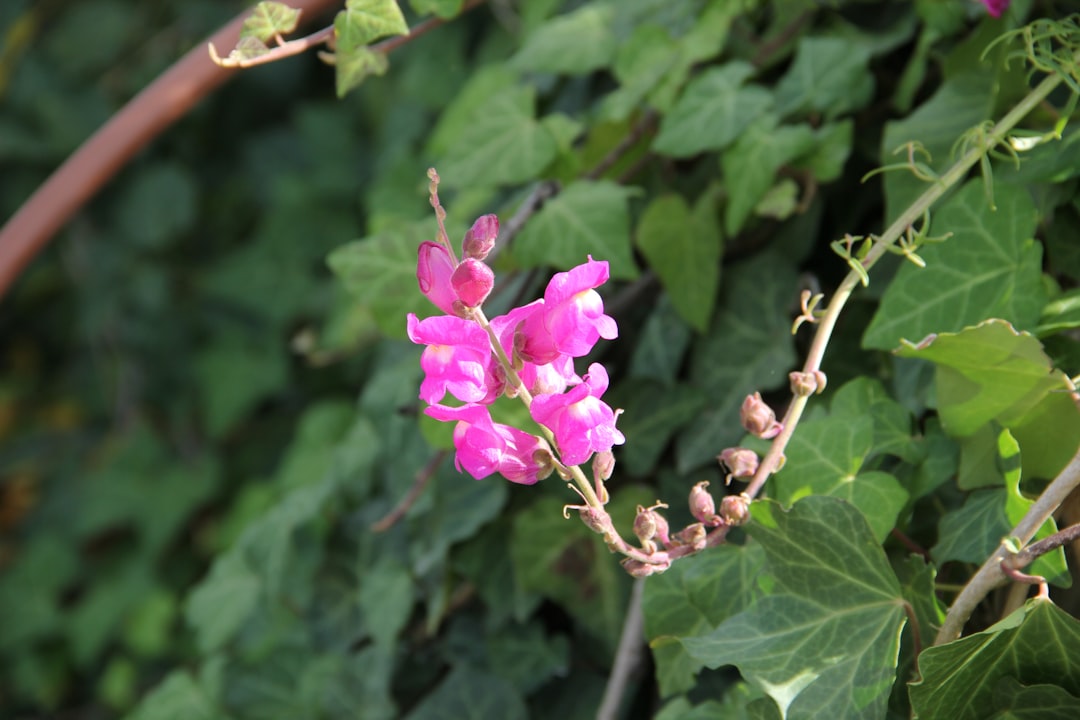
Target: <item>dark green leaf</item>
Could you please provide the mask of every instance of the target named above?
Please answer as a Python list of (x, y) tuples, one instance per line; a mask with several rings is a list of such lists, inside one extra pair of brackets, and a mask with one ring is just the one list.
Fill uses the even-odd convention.
[(786, 718), (855, 717), (882, 718), (895, 677), (900, 632), (904, 624), (904, 597), (885, 555), (859, 511), (835, 498), (809, 497), (797, 502), (788, 513), (770, 501), (754, 502), (748, 533), (764, 547), (767, 570), (776, 580), (771, 592), (744, 612), (728, 619), (710, 634), (682, 641), (690, 654), (711, 667), (736, 664), (744, 678), (763, 689), (779, 705)]
[(175, 670), (169, 675), (151, 692), (146, 696), (135, 711), (128, 716), (129, 720), (225, 720), (226, 716), (216, 708), (214, 704), (187, 671)]
[(406, 720), (525, 720), (529, 715), (522, 699), (510, 684), (496, 676), (487, 674), (460, 664), (448, 675), (434, 692), (429, 695), (411, 712), (406, 716)]
[(703, 406), (703, 399), (695, 389), (685, 385), (668, 387), (642, 379), (634, 379), (625, 388), (618, 386), (608, 397), (608, 403), (625, 411), (619, 418), (618, 425), (626, 437), (626, 443), (619, 451), (619, 469), (635, 477), (645, 477), (652, 473), (661, 454), (674, 434), (680, 430)]
[(992, 716), (1000, 707), (994, 693), (1003, 679), (1010, 678), (1022, 684), (1054, 684), (1073, 696), (1080, 696), (1080, 662), (1075, 651), (1080, 641), (1080, 623), (1047, 600), (1033, 599), (991, 629), (946, 644), (926, 649), (919, 659), (921, 680), (909, 686), (913, 709), (920, 717), (946, 717), (958, 720), (977, 720)]
[(829, 120), (863, 107), (873, 95), (874, 80), (869, 68), (869, 50), (864, 46), (854, 45), (844, 38), (818, 37), (804, 37), (799, 39), (794, 62), (776, 87), (776, 110), (780, 116), (805, 115), (812, 113), (824, 113)]
[(1004, 677), (998, 683), (993, 692), (993, 700), (998, 712), (990, 716), (991, 720), (1072, 720), (1080, 714), (1080, 698), (1070, 694), (1059, 686), (1047, 684), (1040, 684), (1025, 686), (1010, 677)]
[(545, 205), (529, 222), (515, 241), (513, 249), (515, 259), (527, 267), (550, 266), (565, 269), (584, 263), (590, 254), (595, 260), (607, 260), (612, 278), (633, 279), (637, 274), (630, 246), (628, 199), (633, 191), (609, 181), (582, 181), (573, 183)]

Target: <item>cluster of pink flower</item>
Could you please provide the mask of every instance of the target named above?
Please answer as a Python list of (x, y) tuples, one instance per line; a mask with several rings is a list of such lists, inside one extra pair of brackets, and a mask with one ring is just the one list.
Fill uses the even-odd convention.
[(991, 16), (997, 18), (1001, 16), (1006, 9), (1008, 9), (1011, 0), (980, 0)]
[[(421, 243), (416, 276), (422, 293), (446, 314), (421, 320), (411, 313), (407, 321), (408, 336), (414, 343), (426, 345), (420, 363), (425, 374), (419, 397), (429, 404), (424, 413), (441, 421), (457, 421), (454, 433), (457, 467), (480, 479), (497, 472), (515, 483), (532, 484), (549, 475), (557, 463), (549, 443), (542, 437), (493, 421), (488, 407), (503, 394), (522, 397), (534, 420), (552, 433), (563, 465), (577, 465), (624, 442), (624, 437), (615, 426), (617, 414), (600, 399), (609, 384), (605, 367), (594, 362), (583, 379), (575, 373), (573, 359), (588, 354), (599, 338), (615, 339), (618, 325), (604, 311), (602, 300), (595, 289), (609, 278), (608, 263), (592, 260), (551, 278), (543, 298), (487, 321), (480, 308), (494, 286), (494, 273), (484, 262), (498, 235), (499, 223), (495, 214), (479, 218), (464, 237), (460, 262), (443, 234), (439, 241)], [(455, 407), (440, 404), (447, 392), (463, 404)]]

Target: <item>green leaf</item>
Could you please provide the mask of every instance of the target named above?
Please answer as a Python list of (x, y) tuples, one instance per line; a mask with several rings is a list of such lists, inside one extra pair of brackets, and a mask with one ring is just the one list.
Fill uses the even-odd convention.
[(238, 553), (228, 553), (216, 559), (207, 578), (200, 583), (189, 596), (185, 608), (186, 619), (195, 632), (201, 652), (209, 653), (223, 646), (241, 627), (250, 617), (256, 606), (261, 590), (261, 581)]
[(1038, 340), (1026, 333), (1017, 333), (1007, 322), (989, 321), (959, 333), (939, 335), (926, 345), (898, 350), (901, 356), (922, 358), (934, 362), (938, 410), (944, 429), (954, 437), (968, 437), (993, 420), (1009, 429), (1020, 444), (1026, 476), (1052, 478), (1065, 466), (1080, 441), (1080, 414), (1070, 396), (1070, 385), (1063, 372), (1053, 369)]
[(630, 37), (619, 45), (612, 70), (621, 87), (605, 97), (601, 104), (600, 116), (607, 120), (618, 121), (626, 119), (643, 103), (646, 97), (675, 65), (679, 56), (677, 43), (665, 29), (653, 24), (646, 24), (635, 27)]
[(994, 688), (993, 697), (993, 705), (997, 710), (990, 720), (1073, 720), (1080, 715), (1080, 698), (1070, 694), (1059, 686), (1048, 684), (1040, 684), (1025, 686), (1010, 677), (1003, 677)]
[(190, 674), (184, 670), (174, 670), (144, 698), (135, 711), (128, 716), (128, 720), (224, 720), (225, 715), (219, 711)]
[(1072, 290), (1061, 295), (1049, 303), (1043, 308), (1035, 334), (1040, 337), (1065, 330), (1080, 327), (1080, 290)]
[(930, 552), (938, 565), (951, 560), (980, 564), (999, 546), (1001, 539), (1008, 535), (1011, 529), (1004, 511), (1005, 499), (1005, 489), (999, 488), (991, 490), (979, 490), (970, 494), (961, 508), (949, 512), (942, 516), (939, 524), (938, 541)]
[(990, 318), (1003, 318), (1022, 330), (1035, 327), (1046, 297), (1041, 277), (1041, 246), (1032, 239), (1036, 224), (1036, 214), (1028, 193), (1001, 194), (996, 211), (989, 211), (981, 181), (975, 180), (969, 182), (933, 216), (932, 233), (953, 232), (949, 240), (921, 247), (918, 252), (928, 266), (921, 268), (905, 262), (884, 293), (881, 304), (863, 339), (863, 345), (868, 348), (893, 349), (904, 338), (916, 342), (932, 333), (952, 332)]
[(945, 717), (957, 720), (976, 720), (993, 716), (1000, 707), (995, 696), (1002, 681), (1007, 678), (1025, 685), (1056, 685), (1073, 696), (1080, 696), (1080, 661), (1075, 650), (1080, 644), (1080, 623), (1048, 600), (1035, 598), (988, 630), (942, 645), (925, 649), (918, 660), (922, 679), (908, 686), (914, 711), (921, 717)]
[(636, 378), (616, 387), (606, 400), (613, 406), (624, 410), (618, 421), (619, 428), (626, 437), (626, 443), (619, 451), (619, 467), (621, 472), (626, 472), (635, 477), (646, 477), (652, 473), (660, 457), (673, 435), (689, 422), (704, 405), (704, 399), (694, 388), (684, 385), (666, 387), (658, 382)]
[(409, 35), (409, 28), (396, 0), (346, 0), (345, 8), (335, 18), (334, 26), (339, 46), (343, 42), (352, 47), (366, 45), (379, 38), (394, 35)]
[(342, 98), (351, 90), (357, 87), (369, 76), (380, 76), (385, 74), (389, 67), (389, 62), (384, 52), (372, 50), (363, 45), (352, 46), (347, 44), (339, 44), (335, 54), (335, 85), (337, 97)]
[(557, 141), (546, 128), (535, 119), (535, 92), (530, 86), (503, 90), (475, 107), (469, 121), (439, 163), (440, 176), (447, 187), (493, 186), (525, 182), (534, 179), (556, 157)]
[(512, 686), (500, 678), (469, 667), (463, 664), (455, 667), (439, 686), (406, 716), (405, 720), (524, 720), (529, 716), (524, 701)]
[(684, 473), (704, 463), (715, 463), (715, 456), (726, 447), (735, 445), (744, 434), (739, 422), (739, 409), (746, 395), (787, 384), (787, 374), (795, 361), (790, 325), (790, 307), (795, 298), (797, 283), (795, 272), (789, 259), (773, 253), (763, 253), (752, 260), (732, 265), (721, 293), (720, 312), (716, 315), (709, 333), (700, 339), (692, 352), (690, 373), (692, 385), (706, 398), (707, 408), (677, 440), (677, 470)]
[(241, 334), (235, 334), (208, 345), (196, 358), (193, 368), (198, 379), (208, 433), (214, 437), (221, 437), (249, 412), (260, 400), (284, 386), (288, 372), (282, 348), (266, 342), (274, 339), (263, 336), (256, 342), (245, 342)]
[(901, 589), (885, 555), (861, 514), (848, 503), (832, 498), (808, 497), (795, 504), (788, 513), (769, 500), (752, 504), (753, 520), (746, 530), (765, 549), (768, 573), (776, 579), (772, 592), (745, 611), (725, 621), (712, 634), (682, 641), (690, 654), (710, 667), (736, 665), (744, 678), (763, 689), (776, 702), (785, 718), (858, 717), (883, 718), (895, 676), (900, 636), (905, 616)]
[(730, 236), (737, 234), (743, 227), (755, 207), (774, 183), (776, 171), (789, 161), (810, 151), (815, 145), (814, 131), (806, 125), (776, 127), (775, 117), (765, 116), (741, 134), (736, 142), (722, 154), (721, 162), (729, 195), (725, 216), (725, 231)]
[(487, 651), (492, 672), (508, 681), (523, 695), (531, 694), (551, 679), (565, 677), (570, 671), (569, 642), (565, 635), (548, 636), (543, 626), (535, 620), (523, 626), (511, 626), (489, 635), (487, 639)]
[(873, 454), (891, 454), (909, 462), (916, 462), (921, 456), (912, 436), (913, 419), (910, 412), (891, 397), (879, 381), (864, 377), (850, 381), (837, 390), (830, 403), (830, 410), (833, 416), (846, 416), (854, 422), (871, 418), (873, 429)]
[(895, 525), (898, 514), (908, 500), (908, 494), (894, 477), (881, 471), (863, 471), (863, 465), (874, 448), (874, 427), (871, 423), (835, 413), (829, 417), (805, 421), (800, 424), (785, 453), (787, 458), (784, 469), (777, 473), (772, 482), (774, 497), (787, 506), (808, 495), (828, 495), (846, 500), (863, 512), (878, 543), (882, 542)]
[(338, 276), (346, 290), (361, 302), (370, 305), (380, 330), (389, 337), (405, 338), (405, 318), (407, 313), (432, 314), (436, 310), (419, 291), (416, 280), (417, 253), (420, 243), (427, 239), (433, 230), (431, 222), (424, 221), (397, 228), (341, 246), (332, 252), (326, 259), (330, 269)]
[(689, 157), (708, 150), (718, 150), (728, 146), (772, 106), (772, 95), (760, 86), (742, 86), (754, 71), (750, 65), (740, 62), (731, 62), (721, 67), (709, 69), (689, 83), (671, 111), (663, 117), (658, 135), (653, 145), (656, 152), (676, 157)]
[(850, 118), (839, 122), (824, 125), (814, 130), (816, 145), (812, 152), (793, 161), (792, 167), (808, 169), (819, 183), (830, 182), (840, 177), (853, 148), (853, 133), (854, 123)]
[(586, 5), (574, 11), (547, 21), (526, 37), (522, 49), (510, 60), (511, 66), (523, 71), (569, 74), (583, 74), (609, 65), (615, 55), (616, 44), (611, 25), (613, 13), (612, 8), (599, 5)]
[(655, 198), (644, 211), (637, 227), (637, 244), (651, 267), (656, 271), (674, 306), (688, 323), (699, 332), (705, 332), (714, 307), (719, 280), (722, 239), (715, 224), (707, 221), (703, 213), (692, 214), (690, 208), (679, 195), (667, 194)]
[(762, 595), (762, 588), (755, 582), (764, 565), (764, 554), (758, 544), (752, 543), (745, 546), (723, 545), (703, 553), (681, 559), (664, 573), (650, 578), (646, 582), (642, 605), (645, 621), (645, 631), (657, 665), (656, 675), (662, 697), (690, 690), (703, 663), (689, 656), (677, 639), (704, 636), (726, 619), (746, 609)]
[(251, 37), (256, 38), (262, 42), (267, 43), (279, 35), (286, 35), (293, 32), (296, 28), (300, 17), (300, 11), (280, 2), (264, 2), (258, 3), (243, 23), (240, 34), (240, 38)]
[(551, 200), (530, 220), (515, 241), (513, 251), (515, 259), (526, 267), (552, 266), (558, 268), (569, 268), (586, 262), (588, 254), (595, 259), (608, 261), (612, 278), (633, 279), (638, 274), (631, 252), (627, 201), (633, 190), (622, 187), (611, 181), (582, 181), (573, 183)]
[[(669, 295), (664, 294), (659, 297), (644, 324), (630, 363), (629, 375), (634, 378), (654, 380), (668, 387), (674, 385), (685, 354), (691, 339), (691, 329), (676, 312)], [(624, 447), (624, 452), (630, 448)]]
[(829, 37), (801, 37), (798, 43), (794, 62), (776, 86), (776, 111), (782, 117), (823, 113), (828, 120), (865, 106), (874, 93), (874, 79), (869, 67), (870, 51), (865, 45), (853, 45), (848, 39)]
[(360, 584), (357, 602), (362, 613), (365, 625), (369, 630), (376, 645), (392, 651), (396, 637), (412, 614), (414, 598), (413, 582), (406, 567), (392, 558), (381, 558), (373, 567), (362, 567), (359, 572)]

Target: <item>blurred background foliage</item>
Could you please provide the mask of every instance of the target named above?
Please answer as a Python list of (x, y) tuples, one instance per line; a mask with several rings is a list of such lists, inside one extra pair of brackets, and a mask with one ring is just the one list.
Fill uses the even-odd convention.
[[(5, 717), (266, 718), (413, 717), (588, 718), (600, 703), (631, 582), (589, 531), (560, 517), (570, 493), (462, 478), (417, 429), (418, 349), (403, 341), (404, 309), (422, 305), (409, 269), (416, 243), (434, 233), (423, 171), (438, 163), (453, 238), (480, 212), (499, 212), (505, 224), (538, 179), (572, 182), (621, 144), (649, 104), (667, 113), (696, 64), (716, 56), (732, 23), (728, 52), (776, 86), (783, 116), (813, 120), (768, 162), (765, 184), (737, 213), (717, 211), (718, 177), (754, 162), (734, 153), (723, 167), (674, 124), (648, 155), (655, 123), (614, 164), (555, 200), (571, 214), (592, 207), (614, 208), (598, 221), (618, 280), (606, 299), (624, 334), (603, 358), (615, 373), (611, 404), (628, 408), (612, 516), (630, 521), (635, 504), (668, 498), (674, 525), (690, 521), (680, 500), (695, 481), (721, 478), (710, 456), (740, 437), (730, 414), (747, 391), (783, 386), (796, 349), (788, 333), (800, 269), (832, 284), (844, 269), (826, 242), (856, 228), (878, 227), (884, 210), (880, 180), (861, 190), (857, 180), (877, 163), (885, 120), (927, 98), (942, 76), (926, 55), (935, 42), (955, 46), (979, 8), (973, 3), (910, 3), (861, 4), (825, 11), (803, 2), (775, 2), (739, 18), (745, 3), (639, 0), (576, 16), (569, 35), (549, 17), (590, 3), (493, 2), (411, 42), (391, 56), (391, 70), (338, 101), (332, 71), (310, 54), (243, 72), (152, 143), (99, 194), (25, 272), (0, 306), (0, 710)], [(245, 6), (216, 0), (7, 0), (0, 9), (0, 217), (8, 217), (67, 155), (150, 80)], [(501, 263), (507, 289), (493, 304), (535, 295), (547, 277), (520, 270), (580, 261), (581, 237), (559, 247), (564, 228), (539, 216)], [(816, 27), (824, 35), (862, 37), (846, 76), (829, 78), (818, 101), (798, 90), (797, 31)], [(858, 346), (878, 289), (850, 309), (826, 364), (832, 386), (858, 375), (889, 375), (892, 360)], [(370, 527), (396, 508), (432, 461), (436, 474), (400, 522), (377, 534)], [(685, 247), (698, 270), (663, 265), (685, 235), (664, 224), (673, 217), (705, 242)], [(580, 41), (579, 33), (600, 27), (636, 42), (641, 56)], [(693, 697), (717, 696), (734, 681), (730, 672), (703, 671)], [(643, 681), (632, 700), (636, 716), (649, 716), (659, 703), (655, 684)], [(816, 186), (813, 202), (796, 210), (791, 178)], [(503, 132), (517, 150), (503, 154), (486, 142)], [(446, 430), (423, 426), (435, 445), (446, 444)], [(714, 73), (692, 82), (742, 84)], [(756, 85), (737, 107), (753, 107)]]

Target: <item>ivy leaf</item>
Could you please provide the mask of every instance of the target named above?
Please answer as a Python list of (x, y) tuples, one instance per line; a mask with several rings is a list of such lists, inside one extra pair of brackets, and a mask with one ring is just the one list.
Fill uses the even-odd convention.
[(569, 74), (583, 74), (609, 65), (615, 55), (616, 43), (612, 28), (613, 9), (605, 6), (587, 5), (574, 11), (549, 20), (528, 35), (522, 48), (510, 61), (512, 66), (523, 71)]
[(993, 420), (1009, 429), (1020, 444), (1026, 476), (1052, 478), (1065, 466), (1080, 440), (1080, 413), (1069, 395), (1071, 386), (1063, 372), (1053, 369), (1038, 340), (1026, 333), (1019, 333), (1006, 322), (992, 320), (954, 334), (942, 334), (921, 346), (901, 348), (900, 356), (921, 358), (934, 362), (938, 410), (944, 429), (954, 437), (968, 437)]
[(1080, 623), (1048, 600), (1035, 598), (989, 629), (940, 646), (927, 648), (919, 657), (920, 680), (908, 686), (914, 712), (921, 717), (946, 717), (958, 720), (975, 720), (991, 717), (1000, 709), (995, 697), (1005, 680), (1015, 681), (1025, 685), (1055, 685), (1073, 696), (1080, 696), (1080, 661), (1075, 650), (1080, 644)]
[(379, 38), (394, 35), (409, 35), (409, 28), (396, 0), (346, 0), (345, 8), (335, 18), (335, 31), (339, 44), (344, 41), (350, 46), (366, 45)]
[(296, 29), (301, 12), (281, 2), (264, 2), (258, 3), (252, 11), (251, 15), (244, 20), (240, 34), (240, 38), (253, 37), (266, 44), (279, 35), (287, 35)]
[(912, 416), (909, 411), (893, 399), (878, 380), (862, 377), (845, 383), (832, 398), (829, 409), (833, 416), (846, 416), (854, 422), (868, 417), (872, 419), (873, 435), (873, 454), (892, 454), (908, 462), (914, 463), (921, 458), (921, 454), (912, 436)]
[(998, 198), (996, 211), (989, 210), (981, 180), (969, 182), (934, 215), (932, 223), (934, 232), (952, 231), (953, 236), (943, 242), (924, 246), (918, 250), (928, 267), (922, 268), (905, 262), (884, 293), (881, 304), (863, 338), (864, 348), (893, 349), (904, 338), (915, 342), (932, 333), (954, 332), (989, 318), (1003, 318), (1022, 330), (1035, 327), (1046, 300), (1041, 271), (1041, 245), (1032, 239), (1036, 224), (1036, 211), (1027, 192), (1004, 194)]
[(721, 292), (720, 312), (716, 315), (708, 334), (701, 338), (692, 351), (690, 373), (692, 383), (707, 401), (707, 407), (677, 439), (677, 471), (685, 473), (706, 462), (715, 463), (715, 456), (726, 447), (736, 444), (744, 433), (739, 423), (739, 409), (746, 395), (787, 384), (787, 373), (795, 362), (789, 312), (797, 282), (794, 267), (789, 259), (773, 253), (765, 253), (752, 260), (732, 266)]
[(771, 592), (747, 610), (726, 620), (710, 634), (682, 641), (690, 655), (712, 668), (735, 664), (745, 679), (765, 690), (788, 720), (827, 717), (884, 717), (895, 675), (901, 631), (905, 618), (903, 593), (884, 553), (859, 510), (836, 498), (806, 497), (786, 512), (769, 500), (752, 504), (752, 521), (746, 531), (765, 549), (767, 572), (776, 580)]
[(874, 80), (869, 68), (870, 51), (866, 45), (853, 44), (849, 39), (836, 37), (802, 37), (798, 42), (794, 62), (776, 86), (776, 112), (782, 116), (823, 113), (828, 120), (863, 107), (873, 95)]
[(748, 63), (731, 62), (721, 67), (707, 70), (688, 84), (677, 102), (661, 122), (659, 133), (653, 145), (656, 152), (676, 157), (689, 157), (705, 151), (722, 149), (731, 143), (772, 106), (772, 96), (764, 87), (742, 85), (755, 71)]
[(1080, 715), (1080, 697), (1072, 695), (1059, 686), (1050, 684), (1023, 685), (1011, 677), (1004, 677), (995, 686), (993, 694), (993, 705), (997, 710), (989, 720), (1072, 720)]
[(460, 720), (466, 718), (470, 720), (525, 720), (528, 716), (528, 711), (523, 700), (510, 684), (497, 676), (485, 673), (463, 664), (458, 666), (411, 712), (406, 716), (404, 720)]
[(346, 290), (360, 301), (370, 306), (380, 330), (389, 337), (405, 338), (405, 318), (407, 313), (431, 314), (435, 309), (420, 292), (416, 283), (416, 266), (419, 244), (429, 237), (430, 224), (426, 221), (403, 226), (341, 246), (332, 252), (326, 259), (330, 269), (338, 276)]
[(145, 697), (132, 714), (128, 716), (130, 720), (225, 720), (225, 714), (219, 711), (206, 693), (186, 670), (174, 670)]
[(853, 121), (848, 118), (840, 122), (827, 124), (818, 128), (814, 132), (816, 145), (813, 151), (802, 157), (795, 159), (792, 163), (792, 167), (809, 169), (819, 183), (830, 182), (840, 177), (853, 147)]
[(447, 187), (493, 186), (518, 183), (533, 180), (557, 155), (557, 143), (551, 132), (535, 119), (535, 90), (529, 87), (518, 87), (505, 90), (490, 98), (476, 108), (455, 143), (450, 146), (445, 157), (439, 165), (441, 178)]
[(624, 412), (619, 418), (618, 426), (626, 438), (626, 444), (620, 449), (619, 467), (635, 477), (647, 476), (652, 472), (671, 437), (688, 422), (704, 406), (704, 399), (696, 389), (682, 384), (669, 388), (655, 381), (636, 378), (618, 386), (609, 396), (607, 400), (612, 407), (621, 408)]
[(601, 103), (601, 116), (607, 120), (620, 121), (630, 116), (676, 64), (679, 57), (678, 44), (664, 28), (651, 24), (636, 26), (630, 37), (619, 46), (612, 70), (620, 85), (619, 89), (607, 95)]
[(372, 75), (379, 76), (385, 74), (389, 67), (389, 61), (384, 53), (370, 49), (365, 45), (350, 45), (346, 43), (339, 43), (335, 56), (335, 64), (336, 92), (338, 98), (343, 98), (348, 92), (361, 84), (363, 80)]
[[(679, 369), (691, 339), (691, 330), (674, 310), (670, 296), (665, 294), (659, 298), (644, 323), (630, 363), (629, 374), (631, 378), (654, 380), (669, 387), (675, 384)], [(624, 452), (630, 448), (624, 445)]]
[(674, 306), (688, 323), (699, 332), (705, 333), (714, 306), (719, 279), (722, 238), (714, 222), (709, 222), (703, 213), (692, 214), (690, 208), (679, 195), (667, 194), (655, 198), (643, 212), (637, 227), (637, 243), (643, 254), (659, 277)]
[(725, 215), (725, 230), (729, 237), (738, 234), (756, 206), (773, 184), (777, 170), (789, 161), (810, 151), (815, 145), (814, 131), (807, 125), (777, 127), (775, 117), (765, 116), (741, 134), (734, 144), (723, 153), (721, 161), (729, 193), (729, 197)]
[(701, 662), (688, 654), (677, 639), (704, 636), (726, 619), (748, 608), (763, 592), (756, 580), (764, 566), (764, 554), (759, 544), (751, 543), (745, 546), (725, 545), (680, 560), (664, 573), (649, 579), (645, 586), (642, 605), (645, 619), (645, 631), (657, 665), (657, 679), (662, 697), (690, 690), (694, 684), (694, 678), (703, 666)]
[(526, 267), (552, 266), (558, 268), (569, 268), (584, 263), (589, 255), (609, 262), (612, 278), (633, 279), (638, 275), (631, 252), (627, 200), (634, 191), (610, 181), (582, 181), (573, 183), (543, 207), (529, 222), (515, 241), (513, 251), (515, 259)]
[(200, 649), (207, 653), (222, 647), (244, 624), (255, 609), (261, 590), (261, 581), (238, 553), (228, 553), (216, 559), (208, 576), (193, 590), (186, 603), (185, 614), (189, 625), (194, 629)]

